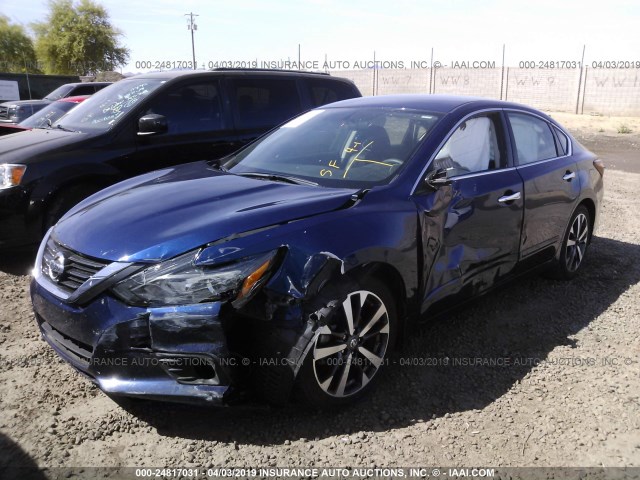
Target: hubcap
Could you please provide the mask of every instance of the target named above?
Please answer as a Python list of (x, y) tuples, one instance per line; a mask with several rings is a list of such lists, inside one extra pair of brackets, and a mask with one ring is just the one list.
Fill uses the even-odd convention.
[(587, 245), (588, 237), (588, 219), (582, 212), (576, 216), (570, 229), (566, 244), (565, 259), (567, 269), (571, 272), (576, 271), (582, 262)]
[(336, 313), (332, 324), (323, 327), (315, 342), (313, 353), (313, 369), (319, 387), (328, 394), (335, 397), (347, 397), (360, 391), (369, 383), (383, 363), (389, 340), (389, 319), (387, 310), (381, 299), (370, 291), (357, 291), (349, 295)]

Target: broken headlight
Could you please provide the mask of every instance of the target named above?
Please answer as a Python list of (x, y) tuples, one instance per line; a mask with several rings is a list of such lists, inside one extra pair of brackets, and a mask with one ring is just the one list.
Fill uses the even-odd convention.
[(243, 301), (249, 298), (266, 279), (273, 263), (277, 250), (268, 253), (250, 257), (234, 262), (222, 265), (196, 265), (197, 251), (188, 253), (147, 268), (118, 283), (112, 290), (115, 295), (128, 304), (142, 306), (159, 306), (192, 304), (210, 301), (225, 300)]

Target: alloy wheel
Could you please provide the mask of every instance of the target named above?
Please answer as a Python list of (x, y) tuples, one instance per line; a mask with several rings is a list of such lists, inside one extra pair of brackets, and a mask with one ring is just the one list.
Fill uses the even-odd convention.
[(384, 362), (389, 342), (389, 314), (383, 301), (375, 294), (369, 291), (361, 290), (348, 295), (336, 312), (330, 325), (323, 326), (317, 336), (313, 351), (313, 369), (318, 386), (330, 396), (341, 398), (353, 395), (362, 390), (371, 380)]
[(588, 219), (584, 213), (579, 213), (574, 219), (569, 232), (566, 243), (565, 259), (568, 272), (575, 272), (579, 267), (582, 262), (587, 246), (589, 231)]

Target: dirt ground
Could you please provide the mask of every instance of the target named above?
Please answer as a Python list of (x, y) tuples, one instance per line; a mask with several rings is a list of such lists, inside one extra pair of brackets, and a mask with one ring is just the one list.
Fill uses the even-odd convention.
[(546, 112), (571, 131), (574, 136), (585, 146), (592, 151), (597, 153), (609, 168), (635, 173), (640, 173), (640, 117), (619, 117), (584, 115), (579, 115), (555, 112)]
[[(640, 195), (639, 120), (554, 114), (581, 142), (602, 156), (608, 167), (605, 176), (606, 192), (600, 226), (581, 275), (568, 284), (532, 275), (488, 296), (459, 312), (426, 326), (404, 352), (397, 354), (374, 394), (359, 404), (341, 411), (314, 413), (297, 407), (277, 408), (261, 406), (209, 409), (146, 402), (117, 404), (57, 358), (47, 344), (40, 340), (28, 301), (28, 276), (16, 274), (26, 271), (28, 260), (5, 257), (0, 271), (0, 467), (21, 465), (56, 466), (208, 467), (217, 466), (469, 466), (640, 466)], [(616, 133), (622, 121), (633, 133)]]

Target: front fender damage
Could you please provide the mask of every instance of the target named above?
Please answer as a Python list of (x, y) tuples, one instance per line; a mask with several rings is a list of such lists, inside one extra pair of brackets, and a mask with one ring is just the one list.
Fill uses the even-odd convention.
[[(287, 252), (281, 266), (254, 299), (237, 313), (244, 318), (240, 323), (249, 328), (231, 328), (228, 332), (228, 338), (233, 350), (236, 346), (242, 350), (243, 357), (249, 358), (252, 366), (251, 383), (259, 395), (273, 403), (282, 404), (288, 401), (297, 375), (322, 327), (330, 323), (334, 313), (341, 305), (341, 301), (355, 285), (346, 272), (344, 261), (328, 251), (305, 256), (302, 252)], [(251, 337), (248, 346), (244, 341), (247, 337)]]

